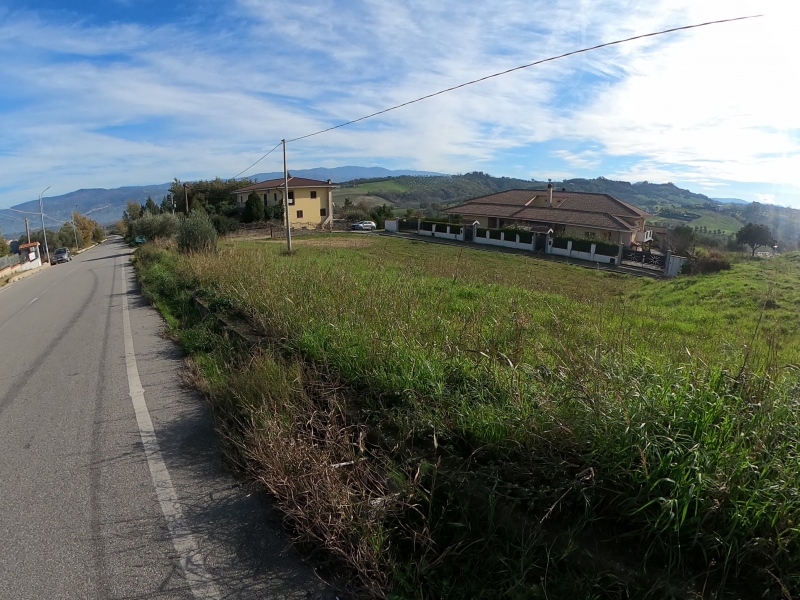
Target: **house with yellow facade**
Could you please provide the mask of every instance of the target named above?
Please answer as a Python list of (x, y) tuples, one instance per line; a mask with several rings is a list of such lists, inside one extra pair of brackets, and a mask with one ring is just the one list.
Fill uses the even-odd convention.
[[(298, 228), (323, 228), (331, 226), (333, 218), (333, 190), (338, 186), (329, 180), (323, 181), (296, 177), (288, 177), (288, 207), (291, 226)], [(260, 196), (266, 207), (282, 205), (284, 201), (284, 178), (279, 178), (260, 182), (234, 191), (237, 209), (243, 212), (249, 195), (254, 192)]]
[(652, 231), (646, 229), (645, 221), (649, 214), (634, 206), (607, 194), (585, 193), (562, 190), (556, 192), (551, 183), (546, 190), (515, 189), (473, 199), (456, 206), (448, 208), (444, 212), (451, 215), (459, 215), (466, 221), (479, 223), (480, 227), (491, 229), (513, 228), (532, 229), (547, 227), (552, 229), (556, 237), (568, 236), (621, 244), (627, 247), (644, 244), (652, 241)]

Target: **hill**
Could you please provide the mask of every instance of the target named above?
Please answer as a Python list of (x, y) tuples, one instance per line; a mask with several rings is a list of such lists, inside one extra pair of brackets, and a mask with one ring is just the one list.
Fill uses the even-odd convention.
[[(295, 176), (325, 181), (329, 179), (334, 182), (346, 182), (351, 180), (368, 178), (375, 179), (385, 179), (390, 177), (407, 176), (443, 176), (442, 173), (424, 171), (404, 170), (391, 170), (380, 167), (342, 166), (344, 167), (326, 168), (296, 169), (290, 169), (290, 173)], [(261, 181), (283, 177), (283, 171), (256, 174), (251, 178)]]

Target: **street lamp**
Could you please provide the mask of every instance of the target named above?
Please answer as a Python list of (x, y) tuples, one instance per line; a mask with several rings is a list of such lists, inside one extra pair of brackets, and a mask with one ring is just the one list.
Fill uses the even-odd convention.
[(75, 223), (74, 215), (77, 210), (78, 205), (76, 203), (75, 207), (75, 211), (73, 211), (72, 216), (72, 222), (74, 234), (75, 235), (76, 251), (79, 249), (77, 234)]
[(42, 196), (51, 186), (47, 186), (40, 194), (39, 198), (40, 212), (42, 228), (42, 232), (44, 241), (45, 249), (45, 255), (46, 253), (48, 263), (50, 262), (49, 251), (46, 236), (46, 230), (45, 228), (43, 211)]

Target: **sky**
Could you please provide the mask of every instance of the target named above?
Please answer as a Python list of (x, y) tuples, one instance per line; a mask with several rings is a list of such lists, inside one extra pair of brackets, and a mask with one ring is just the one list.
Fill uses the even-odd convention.
[[(353, 165), (459, 173), (475, 171), (526, 179), (593, 177), (675, 184), (716, 198), (737, 198), (800, 207), (800, 65), (795, 42), (800, 13), (798, 0), (493, 0), (249, 0), (164, 2), (156, 0), (85, 0), (0, 1), (0, 208), (35, 199), (49, 185), (45, 198), (84, 188), (108, 188), (237, 175), (280, 141), (308, 134), (484, 75), (595, 44), (667, 28), (753, 14), (762, 18), (702, 28), (599, 50), (506, 75), (350, 126), (288, 145), (288, 169)], [(282, 170), (282, 157), (278, 150), (245, 174)]]

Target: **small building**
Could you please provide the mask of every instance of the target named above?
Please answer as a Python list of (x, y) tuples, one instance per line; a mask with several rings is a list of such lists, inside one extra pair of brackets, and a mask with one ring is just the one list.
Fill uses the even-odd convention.
[[(329, 180), (324, 181), (295, 177), (288, 177), (288, 202), (290, 222), (293, 227), (304, 228), (323, 228), (328, 227), (332, 224), (333, 216), (333, 190), (338, 186)], [(254, 191), (260, 196), (266, 208), (284, 203), (284, 178), (260, 182), (234, 191), (237, 210), (243, 212), (249, 195)]]
[(514, 189), (473, 199), (445, 210), (449, 215), (460, 215), (466, 220), (479, 222), (481, 227), (491, 229), (514, 228), (532, 229), (545, 227), (553, 230), (555, 236), (576, 237), (621, 244), (627, 247), (643, 244), (652, 241), (652, 232), (646, 229), (645, 220), (649, 214), (634, 206), (606, 194), (557, 191), (549, 184), (547, 189), (541, 190)]

